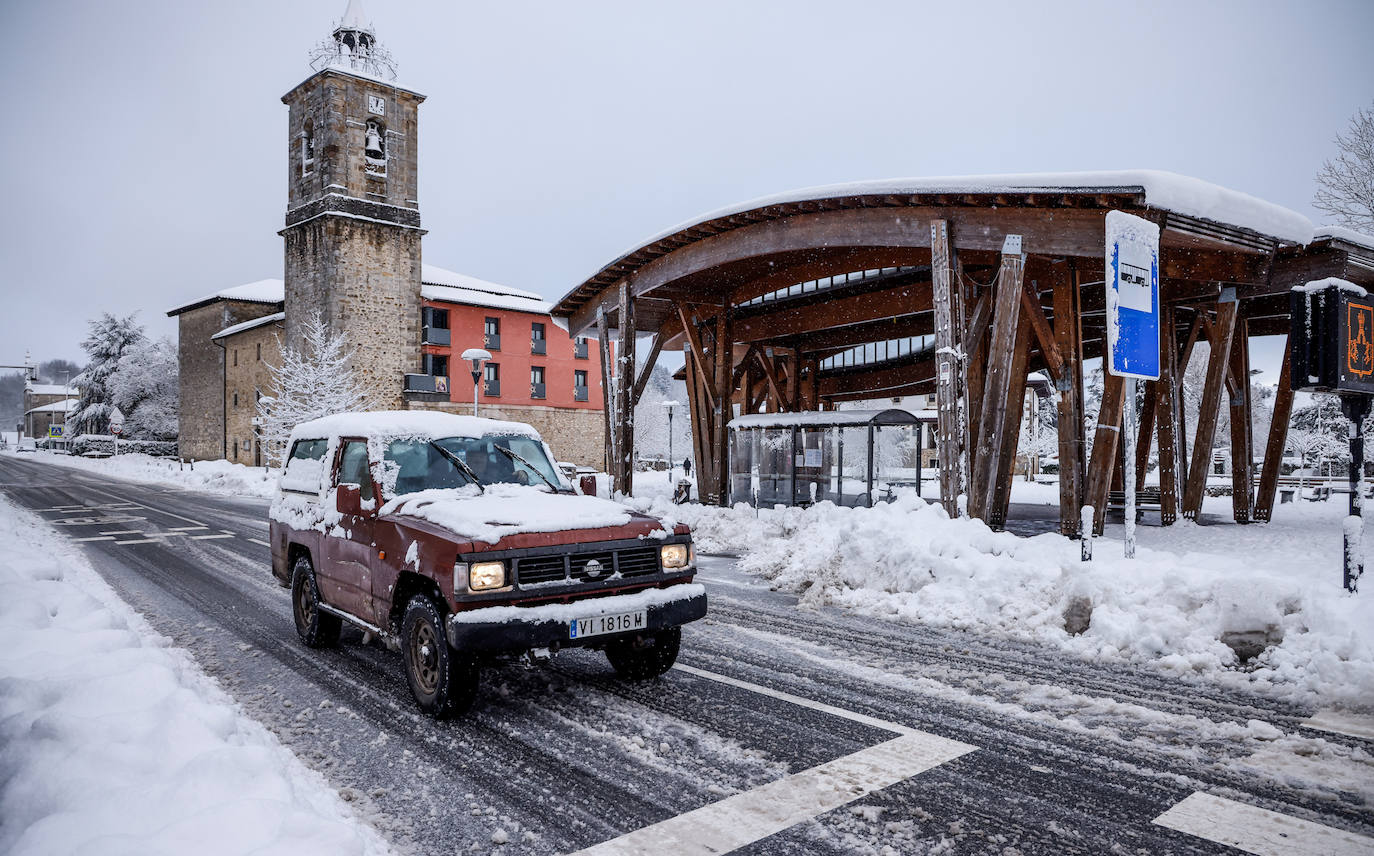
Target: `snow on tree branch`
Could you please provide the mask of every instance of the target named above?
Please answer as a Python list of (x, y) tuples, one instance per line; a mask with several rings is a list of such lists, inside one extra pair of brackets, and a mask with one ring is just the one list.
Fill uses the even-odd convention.
[(1338, 225), (1366, 232), (1374, 232), (1374, 107), (1358, 111), (1344, 135), (1338, 134), (1336, 138), (1339, 154), (1335, 159), (1325, 161), (1317, 176), (1318, 188), (1313, 200), (1314, 207), (1334, 218)]

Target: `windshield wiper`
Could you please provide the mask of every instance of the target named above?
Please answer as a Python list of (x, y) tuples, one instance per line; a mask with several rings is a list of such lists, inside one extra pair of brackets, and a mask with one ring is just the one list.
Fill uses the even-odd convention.
[(429, 444), (456, 467), (461, 472), (475, 485), (479, 487), (479, 491), (484, 493), (485, 489), (483, 484), (469, 466), (454, 454), (440, 445), (436, 442), (431, 440)]
[(510, 449), (496, 444), (493, 444), (496, 449), (506, 455), (514, 461), (524, 465), (532, 471), (552, 489), (555, 494), (560, 493), (559, 487), (555, 484), (537, 468), (533, 466), (530, 462)]

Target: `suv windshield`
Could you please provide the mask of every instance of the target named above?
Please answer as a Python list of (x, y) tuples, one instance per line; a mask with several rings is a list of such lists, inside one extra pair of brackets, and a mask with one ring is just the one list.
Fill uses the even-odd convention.
[[(560, 480), (540, 441), (524, 436), (488, 436), (480, 438), (454, 437), (431, 441), (454, 455), (468, 466), (483, 485), (506, 483), (546, 487), (540, 474), (556, 485)], [(383, 471), (392, 495), (397, 496), (434, 488), (455, 488), (470, 484), (468, 477), (425, 439), (398, 439), (388, 443), (383, 458)], [(530, 463), (528, 467), (502, 453), (498, 447), (505, 447)]]

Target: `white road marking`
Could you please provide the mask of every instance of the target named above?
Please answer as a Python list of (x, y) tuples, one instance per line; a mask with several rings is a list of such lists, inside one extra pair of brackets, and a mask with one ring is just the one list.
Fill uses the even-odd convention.
[(1367, 856), (1374, 853), (1374, 839), (1209, 794), (1196, 792), (1155, 818), (1155, 824), (1260, 856)]
[(135, 535), (142, 534), (142, 532), (138, 530), (118, 530), (114, 531), (107, 531), (99, 533), (103, 535), (113, 536), (118, 535)]
[(215, 539), (232, 538), (236, 536), (231, 533), (225, 533), (223, 534), (197, 535), (189, 536), (192, 540), (202, 540)]
[(677, 663), (673, 668), (691, 674), (801, 706), (902, 735), (924, 733), (904, 726), (794, 695), (716, 673)]
[(1299, 724), (1305, 727), (1374, 741), (1374, 717), (1329, 709), (1319, 711)]
[(672, 853), (676, 856), (711, 856), (735, 850), (975, 750), (974, 746), (706, 670), (680, 664), (673, 668), (693, 675), (899, 734), (897, 738), (843, 757), (580, 851), (576, 856), (627, 856)]
[(885, 742), (580, 851), (577, 856), (624, 856), (672, 853), (676, 856), (709, 856), (735, 850), (940, 765), (975, 749), (970, 745), (929, 734), (912, 732)]
[(270, 547), (271, 545), (269, 542), (254, 538), (248, 538), (249, 541), (258, 545)]
[(140, 544), (149, 543), (163, 543), (159, 538), (146, 538), (145, 539), (141, 539), (118, 541), (113, 542), (118, 545)]
[(193, 526), (169, 527), (169, 531), (177, 532), (184, 531), (190, 531), (202, 529), (207, 529), (210, 527), (203, 525), (197, 525)]
[(76, 542), (107, 541), (105, 540), (112, 541), (116, 539), (112, 536), (101, 535), (103, 536), (97, 536), (77, 538), (72, 538), (71, 541)]

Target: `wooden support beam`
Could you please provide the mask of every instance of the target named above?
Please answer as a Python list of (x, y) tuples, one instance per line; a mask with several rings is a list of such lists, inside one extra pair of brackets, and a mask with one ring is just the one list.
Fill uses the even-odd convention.
[(677, 309), (687, 342), (689, 353), (694, 357), (692, 361), (698, 373), (699, 389), (705, 394), (709, 408), (714, 412), (715, 406), (715, 395), (713, 386), (708, 377), (708, 367), (712, 365), (705, 355), (697, 326), (688, 315), (686, 307), (682, 304), (678, 304)]
[(732, 416), (730, 410), (734, 392), (731, 386), (733, 353), (732, 322), (729, 312), (722, 312), (716, 317), (714, 345), (715, 377), (716, 382), (714, 435), (712, 445), (712, 466), (713, 480), (711, 501), (723, 506), (729, 503), (728, 440), (727, 424)]
[(633, 495), (634, 421), (634, 408), (633, 389), (636, 380), (635, 359), (636, 320), (630, 280), (621, 280), (619, 302), (619, 351), (617, 355), (616, 388), (616, 402), (619, 437), (617, 443), (618, 458), (616, 469), (612, 471), (614, 490), (626, 496)]
[(1057, 382), (1062, 378), (1064, 371), (1064, 360), (1054, 336), (1051, 326), (1043, 311), (1034, 283), (1026, 282), (1022, 292), (1022, 310), (1030, 323), (1051, 379)]
[(1216, 308), (1217, 317), (1215, 325), (1217, 332), (1210, 350), (1207, 374), (1200, 411), (1198, 425), (1192, 451), (1192, 460), (1184, 493), (1183, 514), (1186, 518), (1195, 519), (1200, 509), (1204, 497), (1207, 478), (1210, 472), (1213, 446), (1232, 339), (1236, 326), (1238, 305), (1232, 289), (1228, 289), (1223, 300), (1219, 301)]
[(1277, 485), (1290, 421), (1294, 395), (1291, 385), (1291, 349), (1285, 336), (1283, 361), (1273, 409), (1273, 417), (1270, 424), (1262, 470), (1257, 492), (1254, 519), (1263, 522), (1271, 521)]
[(1087, 475), (1086, 502), (1094, 508), (1094, 533), (1100, 534), (1103, 528), (1109, 489), (1116, 463), (1122, 417), (1123, 389), (1123, 380), (1118, 376), (1107, 374), (1104, 379), (1104, 387)]
[(707, 440), (711, 434), (706, 397), (702, 388), (701, 374), (693, 364), (696, 359), (689, 348), (684, 348), (685, 376), (692, 435), (692, 453), (696, 466), (695, 470), (698, 500), (706, 495), (708, 478), (705, 463), (708, 459), (707, 452)]
[(1060, 533), (1069, 537), (1078, 537), (1081, 526), (1080, 509), (1084, 503), (1084, 465), (1085, 449), (1083, 408), (1082, 343), (1079, 294), (1080, 275), (1074, 265), (1060, 263), (1052, 267), (1054, 319), (1054, 336), (1065, 365), (1063, 374), (1056, 384), (1059, 395), (1057, 405), (1057, 424), (1059, 461)]
[(1019, 321), (1006, 395), (1005, 413), (1006, 419), (1000, 445), (996, 450), (995, 482), (990, 492), (991, 498), (987, 513), (987, 524), (996, 529), (1002, 529), (1005, 524), (1014, 474), (1021, 422), (1024, 417), (1027, 367), (1033, 330), (1033, 326), (1024, 313)]
[(800, 354), (793, 352), (784, 363), (787, 370), (786, 379), (788, 408), (790, 412), (796, 412), (801, 410), (800, 367)]
[(1233, 517), (1237, 523), (1249, 523), (1253, 517), (1254, 489), (1253, 462), (1254, 453), (1252, 415), (1249, 374), (1249, 340), (1247, 323), (1244, 318), (1238, 318), (1230, 349), (1228, 376), (1234, 380), (1230, 400), (1230, 424), (1231, 442)]
[(1182, 446), (1184, 427), (1181, 403), (1181, 388), (1182, 376), (1178, 362), (1179, 355), (1175, 322), (1176, 313), (1173, 306), (1165, 304), (1160, 306), (1161, 328), (1160, 379), (1156, 386), (1161, 502), (1161, 525), (1170, 526), (1176, 521), (1181, 502), (1180, 486), (1187, 478), (1178, 470), (1185, 458)]
[(1138, 412), (1138, 429), (1136, 449), (1136, 468), (1137, 492), (1143, 485), (1148, 469), (1149, 458), (1153, 440), (1157, 406), (1157, 381), (1145, 381), (1143, 385), (1143, 395)]
[(661, 331), (654, 335), (650, 350), (640, 370), (638, 378), (635, 382), (632, 392), (632, 407), (638, 405), (647, 382), (655, 366), (665, 340), (665, 334)]
[(615, 443), (617, 437), (614, 378), (612, 373), (613, 367), (609, 342), (609, 333), (607, 321), (604, 312), (597, 312), (597, 337), (602, 376), (604, 440), (606, 449), (605, 466), (607, 474), (614, 473)]
[(745, 342), (804, 336), (822, 330), (876, 321), (902, 315), (932, 311), (930, 288), (925, 283), (909, 281), (883, 289), (830, 297), (826, 300), (788, 308), (771, 308), (767, 311), (742, 317), (734, 323), (736, 341)]
[[(759, 349), (755, 349), (753, 353), (755, 361), (762, 371), (772, 397), (777, 407), (777, 412), (787, 412), (791, 410), (789, 398), (783, 392), (782, 385), (773, 362)], [(771, 407), (769, 412), (775, 412)]]
[(1015, 359), (1020, 317), (1024, 257), (1018, 253), (1004, 255), (998, 276), (993, 313), (978, 439), (970, 465), (969, 515), (986, 520), (994, 505), (998, 475), (999, 453), (1005, 442), (1008, 423), (1008, 391), (1013, 385), (1012, 371)]
[(947, 221), (937, 220), (931, 223), (932, 271), (932, 303), (934, 310), (937, 429), (937, 457), (941, 502), (948, 516), (958, 517), (958, 495), (965, 493), (965, 475), (961, 467), (961, 459), (969, 447), (967, 403), (964, 393), (966, 378), (966, 361), (961, 359), (964, 333), (963, 311), (964, 306), (951, 255)]

